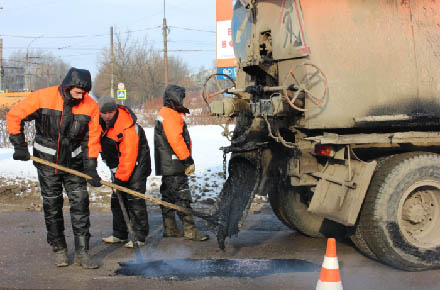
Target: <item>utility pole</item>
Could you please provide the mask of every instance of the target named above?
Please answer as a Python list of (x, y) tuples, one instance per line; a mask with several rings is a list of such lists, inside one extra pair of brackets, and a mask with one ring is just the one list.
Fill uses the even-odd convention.
[(168, 65), (167, 46), (167, 26), (165, 14), (165, 0), (164, 1), (164, 9), (163, 28), (163, 32), (164, 50), (164, 78), (165, 86), (169, 85), (168, 84)]
[(2, 85), (3, 69), (3, 61), (2, 63), (3, 57), (3, 39), (0, 39), (0, 91), (4, 90), (3, 89)]
[[(4, 90), (3, 89), (2, 84), (3, 72), (4, 74), (3, 67), (3, 39), (0, 39), (0, 91)], [(0, 10), (3, 10), (3, 8), (4, 7), (0, 6)]]
[[(32, 39), (28, 45), (26, 50), (25, 69), (25, 89), (27, 92), (30, 91), (30, 85), (31, 87), (29, 76), (30, 78), (29, 67), (29, 49), (32, 43), (39, 38), (43, 37), (43, 34), (39, 36)], [(36, 58), (38, 57), (34, 57), (32, 58)]]
[(28, 49), (26, 53), (25, 64), (25, 91), (28, 92), (29, 90), (29, 58)]
[(114, 97), (114, 53), (113, 34), (113, 26), (111, 26), (110, 29), (110, 45), (111, 63), (111, 78), (110, 89), (110, 93), (111, 97)]

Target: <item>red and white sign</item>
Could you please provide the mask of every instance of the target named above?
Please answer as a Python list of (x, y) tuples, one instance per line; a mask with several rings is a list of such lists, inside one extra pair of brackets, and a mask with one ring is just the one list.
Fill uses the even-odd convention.
[(117, 88), (118, 86), (118, 90), (124, 90), (125, 88), (125, 87), (124, 83), (118, 83)]
[(236, 66), (236, 60), (234, 56), (231, 27), (233, 11), (233, 0), (216, 0), (216, 10), (217, 32), (217, 62), (216, 60), (217, 67), (231, 67)]
[(224, 21), (218, 21), (217, 24), (217, 60), (233, 59), (234, 57), (233, 43), (231, 33), (231, 20), (226, 20)]

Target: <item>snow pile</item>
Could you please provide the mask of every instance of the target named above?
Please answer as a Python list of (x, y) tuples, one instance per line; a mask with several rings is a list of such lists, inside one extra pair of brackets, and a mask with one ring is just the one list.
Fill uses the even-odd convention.
[[(221, 135), (223, 129), (219, 126), (209, 125), (211, 126), (189, 126), (189, 131), (192, 139), (193, 149), (193, 158), (195, 162), (196, 170), (195, 174), (190, 177), (190, 185), (193, 195), (193, 201), (197, 201), (204, 200), (212, 203), (219, 192), (220, 192), (224, 182), (223, 175), (223, 153), (219, 148), (223, 146), (229, 146), (229, 141)], [(13, 148), (0, 148), (0, 176), (9, 179), (20, 179), (25, 178), (33, 181), (37, 181), (37, 172), (31, 161), (16, 161), (12, 159)], [(147, 181), (147, 193), (155, 197), (159, 198), (159, 189), (161, 182), (161, 177), (155, 176), (154, 165), (154, 142), (153, 140), (154, 128), (145, 128), (145, 130), (151, 152), (152, 164), (152, 174)], [(110, 180), (110, 172), (107, 166), (99, 158), (98, 163), (98, 174), (105, 180)], [(92, 194), (91, 200), (97, 199)], [(32, 147), (29, 151), (32, 152)]]

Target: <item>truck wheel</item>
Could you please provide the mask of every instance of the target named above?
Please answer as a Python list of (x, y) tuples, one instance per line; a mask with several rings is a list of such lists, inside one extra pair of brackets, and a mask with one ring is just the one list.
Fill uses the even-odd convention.
[[(350, 236), (350, 238), (353, 243), (360, 252), (371, 259), (376, 260), (377, 260), (377, 256), (375, 255), (367, 244), (365, 240), (364, 235), (362, 231), (363, 230), (360, 225), (359, 221), (358, 221), (354, 228), (353, 232)], [(382, 158), (377, 159), (376, 171), (380, 169), (386, 161), (386, 160), (390, 159), (393, 155), (389, 155), (391, 156), (380, 157)]]
[(307, 207), (306, 203), (301, 200), (302, 193), (304, 193), (301, 188), (294, 188), (289, 190), (283, 190), (281, 194), (281, 204), (283, 208), (285, 214), (288, 221), (293, 224), (298, 231), (307, 236), (314, 237), (324, 237), (320, 230), (324, 222), (324, 218), (312, 213), (307, 211)]
[(367, 257), (374, 260), (377, 260), (377, 256), (375, 255), (367, 244), (361, 229), (360, 226), (357, 226), (354, 233), (350, 236), (350, 238), (353, 243), (359, 251)]
[(306, 201), (303, 200), (309, 188), (294, 187), (287, 189), (278, 188), (278, 214), (276, 213), (282, 222), (291, 228), (297, 230), (307, 236), (319, 238), (322, 237), (332, 237), (339, 238), (345, 235), (345, 227), (339, 224), (312, 213), (307, 210), (308, 206)]
[(393, 156), (385, 161), (382, 167), (377, 170), (372, 179), (364, 203), (359, 221), (362, 234), (368, 246), (380, 261), (400, 269), (411, 271), (417, 271), (440, 267), (440, 206), (440, 155), (432, 153), (413, 152)]
[(284, 207), (281, 207), (282, 202), (280, 197), (279, 190), (278, 190), (275, 185), (268, 193), (269, 202), (274, 213), (281, 222), (288, 227), (293, 230), (296, 230), (295, 226), (289, 222), (289, 221), (285, 216)]

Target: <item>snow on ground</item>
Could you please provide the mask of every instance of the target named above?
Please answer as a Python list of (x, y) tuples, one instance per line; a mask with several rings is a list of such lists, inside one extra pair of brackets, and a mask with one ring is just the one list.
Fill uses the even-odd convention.
[[(223, 152), (218, 148), (229, 145), (229, 141), (221, 135), (223, 129), (219, 126), (209, 125), (211, 126), (189, 126), (188, 128), (192, 139), (193, 149), (193, 158), (195, 162), (196, 170), (195, 174), (190, 177), (190, 185), (194, 201), (203, 200), (213, 201), (222, 188), (224, 182), (223, 175)], [(0, 176), (5, 177), (10, 180), (16, 180), (26, 178), (37, 182), (37, 172), (31, 161), (17, 161), (12, 159), (13, 148), (0, 148)], [(154, 128), (145, 128), (146, 134), (151, 151), (152, 165), (152, 173), (147, 182), (147, 193), (155, 197), (159, 197), (159, 189), (161, 182), (161, 177), (155, 176), (154, 165), (154, 144), (153, 140)], [(105, 180), (110, 181), (110, 172), (107, 166), (99, 158), (98, 163), (98, 174)], [(91, 199), (95, 198), (92, 194)], [(32, 152), (32, 147), (29, 151)]]

